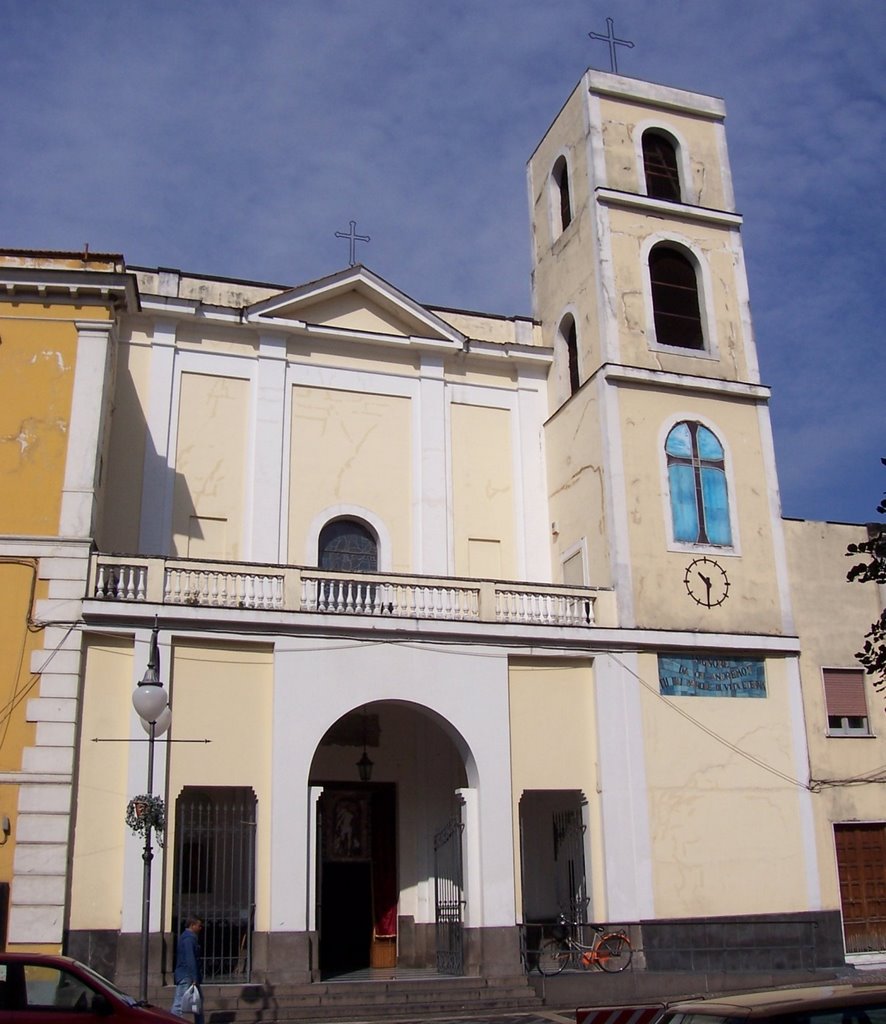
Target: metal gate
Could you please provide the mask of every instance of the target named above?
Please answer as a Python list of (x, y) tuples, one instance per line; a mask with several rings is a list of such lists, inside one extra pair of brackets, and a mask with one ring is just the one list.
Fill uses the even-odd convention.
[(586, 923), (589, 900), (587, 890), (584, 849), (584, 837), (586, 829), (580, 811), (571, 809), (553, 814), (555, 875), (558, 906), (571, 922), (578, 924)]
[(452, 818), (434, 837), (435, 903), (436, 938), (436, 964), (438, 973), (450, 975), (462, 975), (464, 970), (463, 927), (463, 881), (462, 836), (464, 825), (456, 818)]
[(203, 972), (205, 980), (249, 982), (250, 978), (255, 900), (255, 838), (257, 799), (253, 790), (247, 787), (185, 787), (176, 803), (173, 924), (176, 936), (186, 927), (189, 918), (200, 918), (204, 925), (201, 941), (203, 953)]

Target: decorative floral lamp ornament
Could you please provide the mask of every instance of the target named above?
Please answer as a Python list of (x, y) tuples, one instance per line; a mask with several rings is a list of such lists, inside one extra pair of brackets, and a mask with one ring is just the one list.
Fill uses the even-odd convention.
[(142, 794), (132, 798), (127, 805), (126, 818), (126, 824), (134, 834), (144, 834), (149, 826), (156, 835), (158, 844), (163, 847), (165, 827), (165, 804), (162, 797)]

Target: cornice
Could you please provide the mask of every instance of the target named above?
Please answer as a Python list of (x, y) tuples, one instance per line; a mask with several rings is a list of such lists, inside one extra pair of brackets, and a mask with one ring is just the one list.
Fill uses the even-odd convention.
[(743, 219), (741, 215), (730, 212), (678, 203), (608, 188), (596, 188), (595, 193), (598, 202), (607, 206), (613, 206), (672, 219), (691, 221), (732, 228), (741, 226)]

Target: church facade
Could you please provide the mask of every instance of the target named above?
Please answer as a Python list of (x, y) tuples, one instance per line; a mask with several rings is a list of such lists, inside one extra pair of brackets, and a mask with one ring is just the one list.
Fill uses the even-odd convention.
[[(878, 903), (864, 894), (886, 836), (877, 794), (886, 722), (852, 656), (883, 598), (873, 587), (845, 584), (844, 549), (863, 529), (782, 519), (766, 387), (760, 379), (724, 131), (725, 107), (713, 98), (592, 71), (584, 76), (529, 160), (534, 316), (497, 316), (423, 305), (362, 265), (292, 288), (145, 268), (117, 268), (130, 299), (115, 306), (87, 466), (93, 514), (76, 528), (92, 549), (77, 606), (36, 602), (37, 620), (74, 623), (78, 687), (56, 703), (44, 688), (27, 712), (36, 729), (22, 756), (35, 764), (52, 747), (56, 803), (34, 804), (37, 781), (22, 778), (7, 944), (69, 950), (128, 983), (137, 971), (143, 846), (124, 824), (129, 800), (146, 791), (165, 797), (164, 850), (154, 861), (151, 927), (154, 974), (170, 970), (168, 937), (190, 913), (205, 918), (208, 977), (223, 981), (305, 981), (368, 965), (434, 966), (451, 974), (518, 974), (560, 919), (623, 925), (633, 937), (636, 970), (823, 968), (886, 949)], [(156, 639), (172, 717), (147, 786), (144, 734), (130, 702)], [(0, 271), (28, 276), (17, 300), (37, 308), (64, 270), (61, 257), (5, 253)]]

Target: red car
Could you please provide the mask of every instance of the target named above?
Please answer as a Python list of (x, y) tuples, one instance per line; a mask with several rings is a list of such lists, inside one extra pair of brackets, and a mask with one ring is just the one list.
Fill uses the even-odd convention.
[(87, 966), (68, 957), (27, 953), (0, 953), (0, 1020), (5, 1024), (97, 1024), (171, 1024), (183, 1024), (183, 1020), (160, 1008), (138, 1002)]

